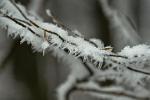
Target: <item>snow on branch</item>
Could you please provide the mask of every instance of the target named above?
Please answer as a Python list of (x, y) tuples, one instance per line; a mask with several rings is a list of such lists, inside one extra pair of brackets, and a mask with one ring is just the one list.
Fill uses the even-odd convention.
[(80, 79), (76, 77), (71, 74), (70, 75), (65, 83), (61, 85), (58, 89), (59, 96), (59, 100), (69, 100), (69, 96), (75, 91), (79, 91), (83, 93), (87, 93), (91, 95), (91, 96), (95, 96), (103, 100), (149, 100), (150, 98), (149, 93), (150, 95), (150, 73), (149, 75), (150, 69), (150, 50), (149, 52), (150, 46), (146, 45), (137, 45), (139, 46), (130, 47), (126, 47), (120, 52), (117, 54), (129, 56), (128, 57), (129, 61), (124, 61), (119, 58), (114, 58), (110, 60), (109, 57), (105, 62), (105, 63), (98, 72), (94, 72), (94, 74)]
[[(45, 52), (45, 50), (48, 50), (52, 48), (58, 48), (65, 51), (67, 53), (73, 55), (78, 58), (82, 58), (86, 63), (86, 61), (91, 62), (98, 67), (101, 67), (103, 60), (102, 58), (105, 56), (107, 57), (110, 56), (119, 57), (123, 59), (127, 59), (126, 58), (125, 56), (121, 56), (111, 52), (105, 48), (103, 42), (102, 44), (101, 40), (95, 39), (89, 39), (89, 40), (82, 37), (76, 32), (71, 32), (60, 27), (59, 28), (57, 24), (54, 24), (45, 22), (41, 22), (43, 21), (37, 19), (29, 14), (27, 12), (21, 5), (16, 4), (13, 2), (12, 1), (10, 2), (7, 0), (1, 0), (1, 7), (0, 5), (1, 10), (0, 11), (1, 15), (0, 20), (0, 24), (1, 28), (3, 28), (7, 29), (9, 35), (13, 36), (14, 38), (18, 36), (22, 39), (21, 42), (21, 43), (26, 41), (33, 46), (34, 50), (40, 52)], [(11, 7), (6, 7), (9, 6)]]
[[(83, 77), (77, 77), (71, 73), (68, 77), (68, 80), (58, 88), (58, 100), (64, 100), (69, 99), (69, 95), (76, 90), (86, 91), (95, 95), (109, 98), (109, 96), (115, 97), (119, 95), (119, 98), (124, 97), (132, 99), (146, 100), (150, 99), (149, 92), (150, 94), (150, 87), (149, 83), (150, 79), (150, 46), (145, 44), (139, 45), (132, 47), (125, 47), (122, 51), (117, 53), (113, 53), (111, 47), (105, 47), (102, 41), (98, 39), (85, 39), (78, 31), (73, 31), (66, 27), (54, 18), (54, 16), (47, 10), (48, 15), (53, 19), (53, 23), (44, 22), (38, 17), (36, 17), (31, 14), (21, 5), (16, 3), (11, 0), (0, 0), (0, 29), (6, 29), (9, 36), (12, 36), (13, 38), (20, 37), (22, 43), (26, 41), (27, 43), (32, 45), (33, 49), (38, 52), (43, 52), (43, 54), (55, 48), (59, 49), (67, 54), (72, 55), (78, 59), (82, 61), (83, 65), (90, 74), (90, 75)], [(95, 68), (91, 67), (91, 65), (97, 66)], [(116, 99), (111, 98), (114, 100)]]

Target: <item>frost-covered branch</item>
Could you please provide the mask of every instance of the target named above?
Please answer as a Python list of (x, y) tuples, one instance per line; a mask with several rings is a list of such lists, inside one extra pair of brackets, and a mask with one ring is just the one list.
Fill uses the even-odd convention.
[[(14, 3), (15, 2), (11, 2), (3, 0), (1, 2), (1, 20), (0, 18), (1, 24), (1, 28), (4, 28), (8, 30), (8, 34), (15, 37), (19, 36), (22, 38), (21, 43), (25, 41), (26, 41), (33, 46), (34, 50), (40, 52), (46, 52), (44, 51), (50, 49), (53, 47), (61, 49), (65, 51), (66, 53), (71, 54), (78, 58), (80, 58), (84, 61), (92, 62), (92, 63), (98, 67), (101, 67), (103, 60), (102, 58), (106, 56), (107, 57), (119, 57), (123, 59), (126, 59), (126, 57), (115, 54), (106, 49), (101, 41), (97, 39), (89, 39), (89, 40), (84, 38), (79, 35), (81, 33), (78, 33), (74, 32), (70, 33), (66, 30), (63, 29), (57, 25), (49, 23), (43, 22), (28, 14), (25, 9), (21, 6)], [(12, 9), (7, 8), (6, 7), (8, 6), (12, 6)]]
[[(150, 75), (149, 61), (150, 59), (150, 45), (139, 45), (132, 47), (125, 47), (122, 51), (117, 53), (113, 53), (111, 47), (105, 47), (102, 41), (98, 39), (85, 39), (79, 32), (70, 30), (71, 29), (67, 28), (54, 18), (54, 16), (47, 10), (48, 15), (53, 19), (53, 23), (49, 23), (42, 21), (37, 15), (36, 17), (31, 14), (22, 6), (11, 1), (7, 0), (0, 0), (0, 29), (6, 29), (9, 36), (15, 37), (21, 37), (21, 43), (26, 42), (32, 45), (33, 49), (38, 52), (43, 52), (43, 54), (54, 49), (59, 49), (67, 54), (72, 55), (83, 63), (84, 68), (80, 68), (80, 73), (84, 72), (82, 76), (77, 76), (78, 72), (73, 69), (73, 70), (68, 77), (68, 80), (58, 88), (58, 96), (59, 100), (64, 100), (69, 99), (69, 95), (75, 90), (86, 90), (95, 95), (94, 91), (95, 85), (86, 85), (87, 83), (92, 82), (96, 85), (96, 89), (97, 93), (100, 97), (108, 97), (106, 95), (112, 95), (115, 97), (120, 94), (120, 98), (123, 97), (138, 99), (146, 100), (150, 98), (148, 94), (150, 93), (149, 85)], [(96, 68), (92, 66), (93, 64)], [(79, 84), (84, 84), (82, 85)]]
[[(150, 70), (149, 65), (150, 67), (149, 59), (150, 61), (150, 53), (149, 51), (150, 47), (146, 45), (139, 45), (131, 48), (129, 47), (125, 47), (119, 54), (128, 56), (130, 60), (131, 61), (127, 62), (121, 61), (121, 59), (114, 59), (113, 61), (111, 60), (109, 61), (107, 60), (102, 68), (97, 72), (95, 71), (93, 75), (84, 77), (85, 78), (80, 79), (70, 74), (69, 78), (68, 79), (58, 90), (58, 92), (61, 96), (58, 97), (62, 97), (62, 93), (64, 97), (59, 100), (68, 100), (68, 95), (65, 94), (71, 94), (75, 91), (81, 91), (81, 92), (90, 94), (93, 96), (95, 96), (101, 99), (122, 100), (122, 99), (129, 100), (149, 100), (150, 98), (149, 94), (150, 92), (149, 84), (150, 82), (150, 75), (148, 74)], [(130, 66), (130, 68), (134, 68), (132, 70), (128, 70), (126, 66)], [(140, 70), (141, 72), (139, 73), (138, 71)], [(60, 88), (61, 90), (61, 91), (59, 90)]]

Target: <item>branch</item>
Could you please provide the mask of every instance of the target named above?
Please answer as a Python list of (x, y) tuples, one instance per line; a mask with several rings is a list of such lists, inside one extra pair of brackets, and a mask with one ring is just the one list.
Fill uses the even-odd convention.
[[(126, 97), (137, 100), (149, 100), (150, 98), (148, 95), (142, 96), (140, 96), (129, 91), (126, 91), (122, 89), (122, 90), (117, 87), (113, 87), (115, 88), (114, 90), (111, 86), (111, 88), (100, 88), (98, 85), (96, 89), (94, 86), (93, 88), (93, 84), (87, 83), (85, 84), (81, 83), (83, 84), (78, 84), (76, 87), (76, 91), (80, 91), (83, 92), (88, 93), (88, 92), (92, 94), (90, 95), (96, 96), (97, 94), (97, 97), (101, 98), (104, 96), (100, 96), (100, 94), (105, 96), (105, 98), (107, 98), (111, 99), (116, 100), (116, 98), (117, 96), (122, 97)], [(92, 86), (90, 86), (91, 84)]]
[[(75, 87), (79, 84), (86, 82), (84, 81), (91, 82), (95, 82), (101, 88), (108, 86), (108, 87), (119, 86), (123, 88), (123, 92), (116, 92), (112, 91), (108, 92), (100, 90), (99, 95), (103, 92), (109, 95), (110, 94), (115, 95), (113, 96), (120, 95), (129, 97), (139, 98), (136, 94), (130, 95), (132, 94), (124, 94), (128, 91), (134, 92), (137, 91), (138, 93), (142, 91), (141, 95), (146, 95), (143, 93), (150, 93), (147, 87), (149, 86), (148, 82), (150, 78), (150, 68), (149, 70), (150, 62), (149, 64), (150, 58), (150, 45), (139, 45), (132, 47), (125, 47), (122, 51), (117, 53), (113, 53), (111, 47), (105, 47), (102, 41), (98, 39), (86, 39), (82, 36), (77, 33), (79, 32), (72, 31), (67, 28), (63, 28), (66, 26), (59, 25), (59, 21), (55, 21), (55, 24), (51, 23), (44, 22), (28, 13), (24, 7), (13, 2), (8, 0), (0, 0), (0, 28), (6, 29), (9, 35), (15, 38), (18, 37), (22, 38), (21, 43), (26, 41), (27, 43), (32, 45), (33, 49), (38, 52), (43, 52), (43, 54), (54, 49), (59, 49), (67, 54), (71, 55), (83, 62), (85, 68), (89, 73), (89, 75), (77, 76), (70, 73), (70, 75), (65, 83), (61, 85), (59, 89), (58, 88), (59, 94), (59, 100), (65, 100), (69, 93), (75, 90)], [(89, 66), (88, 63), (97, 67), (95, 68)], [(107, 84), (107, 80), (111, 80), (109, 82), (113, 84)], [(83, 69), (79, 72), (82, 73)], [(78, 74), (78, 72), (74, 71)]]
[[(126, 57), (118, 55), (109, 51), (105, 50), (105, 48), (100, 48), (104, 46), (99, 46), (91, 40), (85, 39), (84, 38), (77, 35), (76, 36), (68, 34), (68, 31), (61, 28), (56, 25), (49, 23), (47, 23), (37, 20), (32, 16), (28, 15), (28, 17), (27, 18), (27, 13), (23, 12), (23, 10), (21, 10), (21, 7), (19, 8), (20, 5), (15, 4), (15, 3), (2, 0), (1, 3), (2, 1), (1, 5), (6, 5), (5, 6), (8, 4), (6, 2), (10, 3), (16, 10), (17, 13), (21, 15), (21, 17), (20, 18), (16, 18), (17, 15), (13, 15), (11, 11), (8, 11), (11, 9), (4, 8), (1, 6), (1, 12), (0, 10), (1, 16), (1, 20), (0, 18), (1, 23), (1, 27), (5, 28), (7, 25), (8, 29), (8, 34), (10, 35), (14, 35), (14, 37), (20, 36), (22, 39), (21, 43), (22, 42), (26, 41), (33, 46), (34, 50), (40, 52), (46, 52), (44, 51), (52, 48), (52, 47), (61, 49), (62, 50), (69, 54), (74, 55), (75, 57), (83, 59), (83, 61), (92, 63), (98, 67), (101, 67), (101, 63), (103, 62), (103, 57), (106, 56), (106, 57), (110, 56), (122, 58), (124, 59)], [(5, 2), (6, 4), (3, 3)], [(77, 33), (72, 33), (75, 34)], [(101, 40), (96, 40), (99, 41)]]

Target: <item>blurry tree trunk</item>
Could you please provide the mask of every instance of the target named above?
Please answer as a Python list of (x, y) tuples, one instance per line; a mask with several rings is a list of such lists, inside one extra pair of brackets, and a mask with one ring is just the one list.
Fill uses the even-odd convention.
[(140, 0), (139, 3), (139, 30), (140, 34), (143, 38), (145, 42), (150, 42), (150, 38), (149, 40), (150, 36), (150, 12), (149, 14), (150, 8), (150, 1), (148, 0)]
[[(128, 12), (133, 10), (130, 10), (131, 6), (130, 8), (129, 2), (123, 2), (119, 1), (119, 2), (116, 0), (112, 1), (106, 0), (99, 0), (100, 6), (102, 7), (103, 11), (103, 12), (105, 16), (108, 21), (109, 25), (108, 26), (110, 30), (110, 37), (112, 44), (116, 51), (117, 50), (121, 50), (124, 46), (128, 45), (131, 46), (136, 45), (140, 43), (141, 43), (141, 39), (137, 32), (136, 26), (134, 22), (131, 17), (130, 18)], [(123, 6), (120, 6), (121, 5)]]

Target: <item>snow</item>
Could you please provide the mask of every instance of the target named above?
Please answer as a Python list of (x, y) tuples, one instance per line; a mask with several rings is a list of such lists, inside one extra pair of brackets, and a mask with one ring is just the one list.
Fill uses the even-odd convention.
[[(59, 87), (58, 90), (58, 96), (60, 100), (64, 100), (64, 96), (65, 97), (67, 92), (74, 86), (78, 84), (76, 80), (81, 80), (85, 78), (89, 78), (87, 86), (86, 88), (88, 88), (99, 89), (104, 88), (99, 85), (98, 86), (99, 82), (104, 82), (109, 79), (114, 81), (116, 82), (112, 84), (110, 88), (106, 88), (105, 87), (105, 91), (115, 90), (114, 89), (119, 90), (121, 86), (124, 89), (121, 91), (130, 91), (135, 92), (142, 95), (149, 93), (146, 87), (144, 86), (140, 86), (139, 83), (141, 84), (143, 79), (146, 79), (147, 82), (150, 78), (149, 75), (146, 75), (143, 73), (127, 69), (130, 68), (128, 67), (133, 68), (139, 71), (150, 71), (149, 65), (150, 66), (149, 60), (150, 62), (150, 46), (145, 44), (143, 44), (132, 47), (127, 46), (120, 52), (116, 54), (110, 51), (106, 50), (102, 41), (98, 39), (94, 39), (85, 40), (83, 36), (81, 36), (80, 32), (76, 31), (72, 31), (78, 36), (75, 36), (68, 34), (68, 31), (51, 23), (45, 22), (42, 21), (37, 19), (33, 16), (29, 15), (25, 12), (25, 8), (20, 5), (19, 6), (25, 15), (27, 15), (29, 19), (38, 25), (40, 27), (38, 27), (22, 16), (16, 8), (7, 0), (1, 0), (0, 3), (1, 10), (0, 23), (0, 28), (5, 29), (8, 31), (8, 35), (12, 36), (13, 38), (20, 37), (21, 39), (20, 43), (26, 42), (29, 44), (31, 44), (33, 49), (38, 52), (42, 52), (44, 56), (46, 51), (50, 50), (52, 50), (48, 48), (60, 49), (62, 51), (66, 51), (67, 54), (72, 55), (77, 58), (83, 57), (83, 62), (89, 63), (96, 66), (98, 63), (99, 70), (97, 69), (98, 71), (93, 74), (95, 75), (90, 77), (86, 77), (88, 76), (87, 70), (84, 72), (85, 65), (83, 70), (80, 66), (74, 66), (77, 68), (72, 68), (72, 70), (66, 82)], [(12, 18), (17, 18), (25, 21), (31, 24), (32, 25), (29, 25), (21, 21), (19, 21), (19, 22), (24, 25), (20, 25), (16, 23), (8, 18), (4, 16), (1, 15), (6, 14)], [(51, 15), (49, 11), (47, 9), (47, 14)], [(103, 70), (102, 67), (105, 67), (106, 70)], [(85, 88), (84, 85), (86, 84), (83, 84), (82, 88)], [(130, 90), (131, 87), (134, 90)], [(14, 19), (17, 21), (19, 20)], [(106, 64), (103, 66), (101, 65)], [(95, 45), (92, 44), (94, 43)]]
[(126, 46), (119, 54), (128, 56), (129, 57), (134, 57), (135, 55), (139, 56), (147, 54), (149, 54), (146, 56), (150, 55), (150, 46), (145, 44), (140, 44), (142, 45), (138, 45), (133, 47)]
[(104, 49), (104, 44), (101, 40), (93, 38), (89, 40), (96, 44), (99, 49)]

